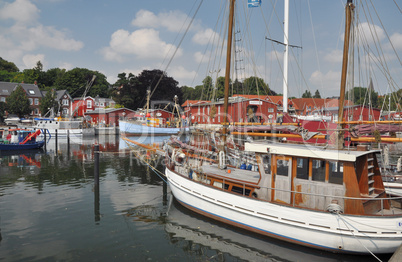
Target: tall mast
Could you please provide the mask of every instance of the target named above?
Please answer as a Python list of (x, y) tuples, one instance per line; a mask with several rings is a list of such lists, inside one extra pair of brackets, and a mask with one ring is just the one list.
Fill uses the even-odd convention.
[(348, 56), (349, 52), (350, 29), (351, 27), (354, 9), (353, 0), (348, 0), (345, 9), (345, 26), (344, 45), (343, 56), (342, 71), (340, 91), (338, 118), (338, 125), (339, 130), (338, 133), (337, 145), (336, 145), (338, 149), (342, 149), (344, 140), (343, 123), (342, 125), (344, 114), (344, 108), (345, 92), (347, 73)]
[(284, 57), (283, 80), (283, 112), (286, 113), (288, 112), (288, 60), (288, 53), (289, 43), (288, 39), (289, 27), (289, 0), (285, 0), (284, 11), (284, 44), (285, 48)]
[(224, 148), (226, 145), (227, 123), (228, 119), (227, 117), (228, 115), (228, 102), (229, 92), (230, 76), (231, 60), (232, 48), (233, 32), (234, 14), (235, 4), (235, 0), (230, 0), (230, 8), (228, 28), (227, 50), (226, 59), (225, 79), (224, 88), (224, 111), (223, 124), (224, 122), (223, 131), (223, 138)]

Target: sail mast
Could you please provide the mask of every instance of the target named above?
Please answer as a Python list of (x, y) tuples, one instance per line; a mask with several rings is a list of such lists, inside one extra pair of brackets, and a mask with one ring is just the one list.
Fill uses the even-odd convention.
[(224, 88), (224, 111), (223, 124), (224, 122), (223, 131), (223, 138), (224, 148), (226, 145), (226, 140), (228, 116), (228, 104), (229, 90), (230, 78), (231, 58), (232, 50), (233, 30), (234, 16), (235, 0), (230, 0), (230, 8), (228, 28), (227, 50), (226, 59), (225, 79)]
[(288, 39), (289, 27), (289, 0), (285, 0), (284, 11), (284, 44), (285, 48), (284, 57), (283, 80), (283, 112), (286, 113), (288, 112), (288, 60), (288, 53), (289, 43)]
[[(342, 123), (343, 122), (344, 108), (345, 92), (347, 73), (347, 69), (349, 49), (350, 31), (353, 16), (352, 16), (354, 9), (353, 0), (348, 0), (345, 9), (345, 26), (344, 45), (343, 56), (342, 71), (340, 91), (339, 107), (338, 116), (338, 123)], [(338, 130), (337, 149), (343, 149), (344, 135), (343, 128), (342, 124), (338, 124), (339, 131)]]

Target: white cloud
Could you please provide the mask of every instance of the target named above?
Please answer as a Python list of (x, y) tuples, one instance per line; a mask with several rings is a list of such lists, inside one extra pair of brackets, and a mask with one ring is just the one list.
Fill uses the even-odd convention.
[(63, 69), (70, 70), (74, 68), (74, 65), (70, 63), (66, 62), (62, 62), (64, 63), (60, 63), (58, 67), (61, 69)]
[(206, 45), (211, 43), (220, 44), (221, 44), (221, 39), (218, 33), (214, 32), (213, 30), (208, 28), (208, 29), (203, 30), (198, 32), (193, 36), (192, 41), (195, 43), (202, 45)]
[(80, 41), (75, 40), (69, 36), (66, 31), (59, 30), (52, 26), (47, 26), (43, 25), (38, 22), (40, 11), (30, 0), (15, 0), (13, 3), (4, 3), (0, 9), (0, 20), (12, 20), (13, 24), (7, 28), (0, 28), (0, 49), (4, 53), (3, 58), (6, 58), (18, 64), (32, 68), (32, 63), (34, 67), (39, 59), (43, 64), (44, 55), (32, 55), (31, 53), (36, 51), (41, 48), (47, 48), (65, 51), (77, 51), (83, 48), (84, 44)]
[(187, 26), (190, 21), (190, 19), (187, 15), (180, 11), (172, 11), (159, 13), (158, 15), (150, 11), (142, 9), (136, 13), (136, 17), (132, 20), (131, 25), (141, 28), (165, 28), (169, 31), (174, 32), (184, 31), (182, 30)]
[(33, 55), (27, 54), (29, 55), (24, 55), (22, 59), (24, 64), (26, 68), (34, 68), (37, 64), (38, 60), (39, 61), (42, 63), (43, 67), (46, 67), (47, 62), (45, 60), (45, 55), (43, 54), (39, 54)]
[(380, 27), (376, 25), (370, 24), (366, 22), (359, 24), (358, 31), (360, 36), (363, 37), (362, 41), (366, 42), (369, 44), (374, 43), (372, 42), (382, 41), (386, 36), (383, 29)]
[(267, 53), (266, 55), (268, 60), (271, 61), (282, 63), (283, 62), (284, 54), (283, 50), (281, 48), (281, 51), (272, 51)]
[(209, 51), (205, 53), (197, 52), (194, 54), (194, 58), (197, 63), (205, 63), (209, 61), (210, 57), (210, 53), (211, 54)]
[(134, 26), (140, 27), (141, 28), (146, 27), (157, 28), (160, 24), (159, 20), (158, 22), (158, 18), (153, 12), (146, 10), (141, 10), (136, 13), (136, 15), (135, 19), (130, 23)]
[(40, 10), (33, 4), (28, 0), (16, 0), (15, 2), (11, 3), (5, 3), (3, 7), (1, 8), (0, 9), (0, 19), (3, 20), (11, 19), (15, 21), (19, 24), (26, 24), (34, 22), (36, 22), (39, 17)]
[[(113, 33), (111, 37), (110, 46), (103, 49), (101, 52), (106, 60), (122, 62), (127, 55), (133, 55), (141, 59), (163, 59), (170, 53), (172, 55), (176, 47), (161, 40), (159, 36), (159, 32), (153, 29), (141, 29), (131, 33), (122, 29)], [(183, 51), (180, 48), (175, 56), (181, 56)]]
[(390, 38), (393, 45), (396, 50), (402, 50), (402, 34), (398, 33), (394, 33)]
[(193, 79), (196, 74), (196, 73), (193, 69), (192, 71), (188, 70), (182, 66), (177, 66), (179, 67), (170, 68), (168, 71), (169, 75), (170, 75), (175, 79), (177, 80), (182, 79)]
[(334, 50), (333, 50), (326, 55), (324, 57), (325, 60), (329, 62), (336, 63), (341, 63), (343, 58), (343, 51), (338, 49)]
[[(316, 72), (313, 72), (309, 79), (309, 80), (313, 85), (317, 87), (318, 90), (325, 90), (325, 94), (321, 93), (325, 96), (332, 95), (339, 95), (340, 83), (341, 73), (339, 72), (330, 71), (325, 74), (319, 71), (314, 71)], [(314, 89), (316, 88), (311, 88)]]

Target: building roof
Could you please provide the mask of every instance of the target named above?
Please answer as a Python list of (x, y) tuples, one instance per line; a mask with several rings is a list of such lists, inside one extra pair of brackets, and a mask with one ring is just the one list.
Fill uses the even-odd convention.
[(277, 104), (278, 104), (280, 100), (282, 103), (283, 97), (284, 96), (277, 96), (259, 95), (248, 95), (238, 94), (234, 94), (233, 97), (242, 97), (248, 99), (259, 99), (264, 100)]
[[(369, 108), (376, 111), (381, 111), (380, 109), (367, 106), (363, 105), (353, 105), (349, 106), (344, 106), (344, 110), (355, 108), (361, 108), (359, 107)], [(324, 111), (338, 111), (339, 109), (339, 107), (329, 107), (324, 109), (326, 110)]]
[(6, 82), (0, 82), (0, 95), (4, 96), (8, 96), (16, 89), (18, 85), (22, 86), (26, 93), (28, 97), (36, 97), (40, 98), (43, 97), (41, 92), (37, 85), (33, 84), (18, 83)]
[(99, 108), (85, 113), (86, 115), (99, 114), (107, 114), (119, 111), (125, 111), (130, 112), (128, 111), (135, 113), (135, 111), (131, 109), (125, 108), (107, 108), (105, 109)]
[(180, 106), (185, 107), (191, 105), (195, 105), (207, 103), (209, 103), (212, 101), (202, 100), (186, 100), (185, 103), (184, 103)]

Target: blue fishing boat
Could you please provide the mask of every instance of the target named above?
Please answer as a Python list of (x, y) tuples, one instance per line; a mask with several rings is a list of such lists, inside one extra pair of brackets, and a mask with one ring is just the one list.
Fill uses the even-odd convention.
[(16, 129), (5, 129), (0, 131), (0, 151), (18, 150), (22, 150), (39, 149), (43, 147), (46, 141), (36, 141), (36, 137), (40, 135), (41, 131), (40, 129), (36, 130)]

